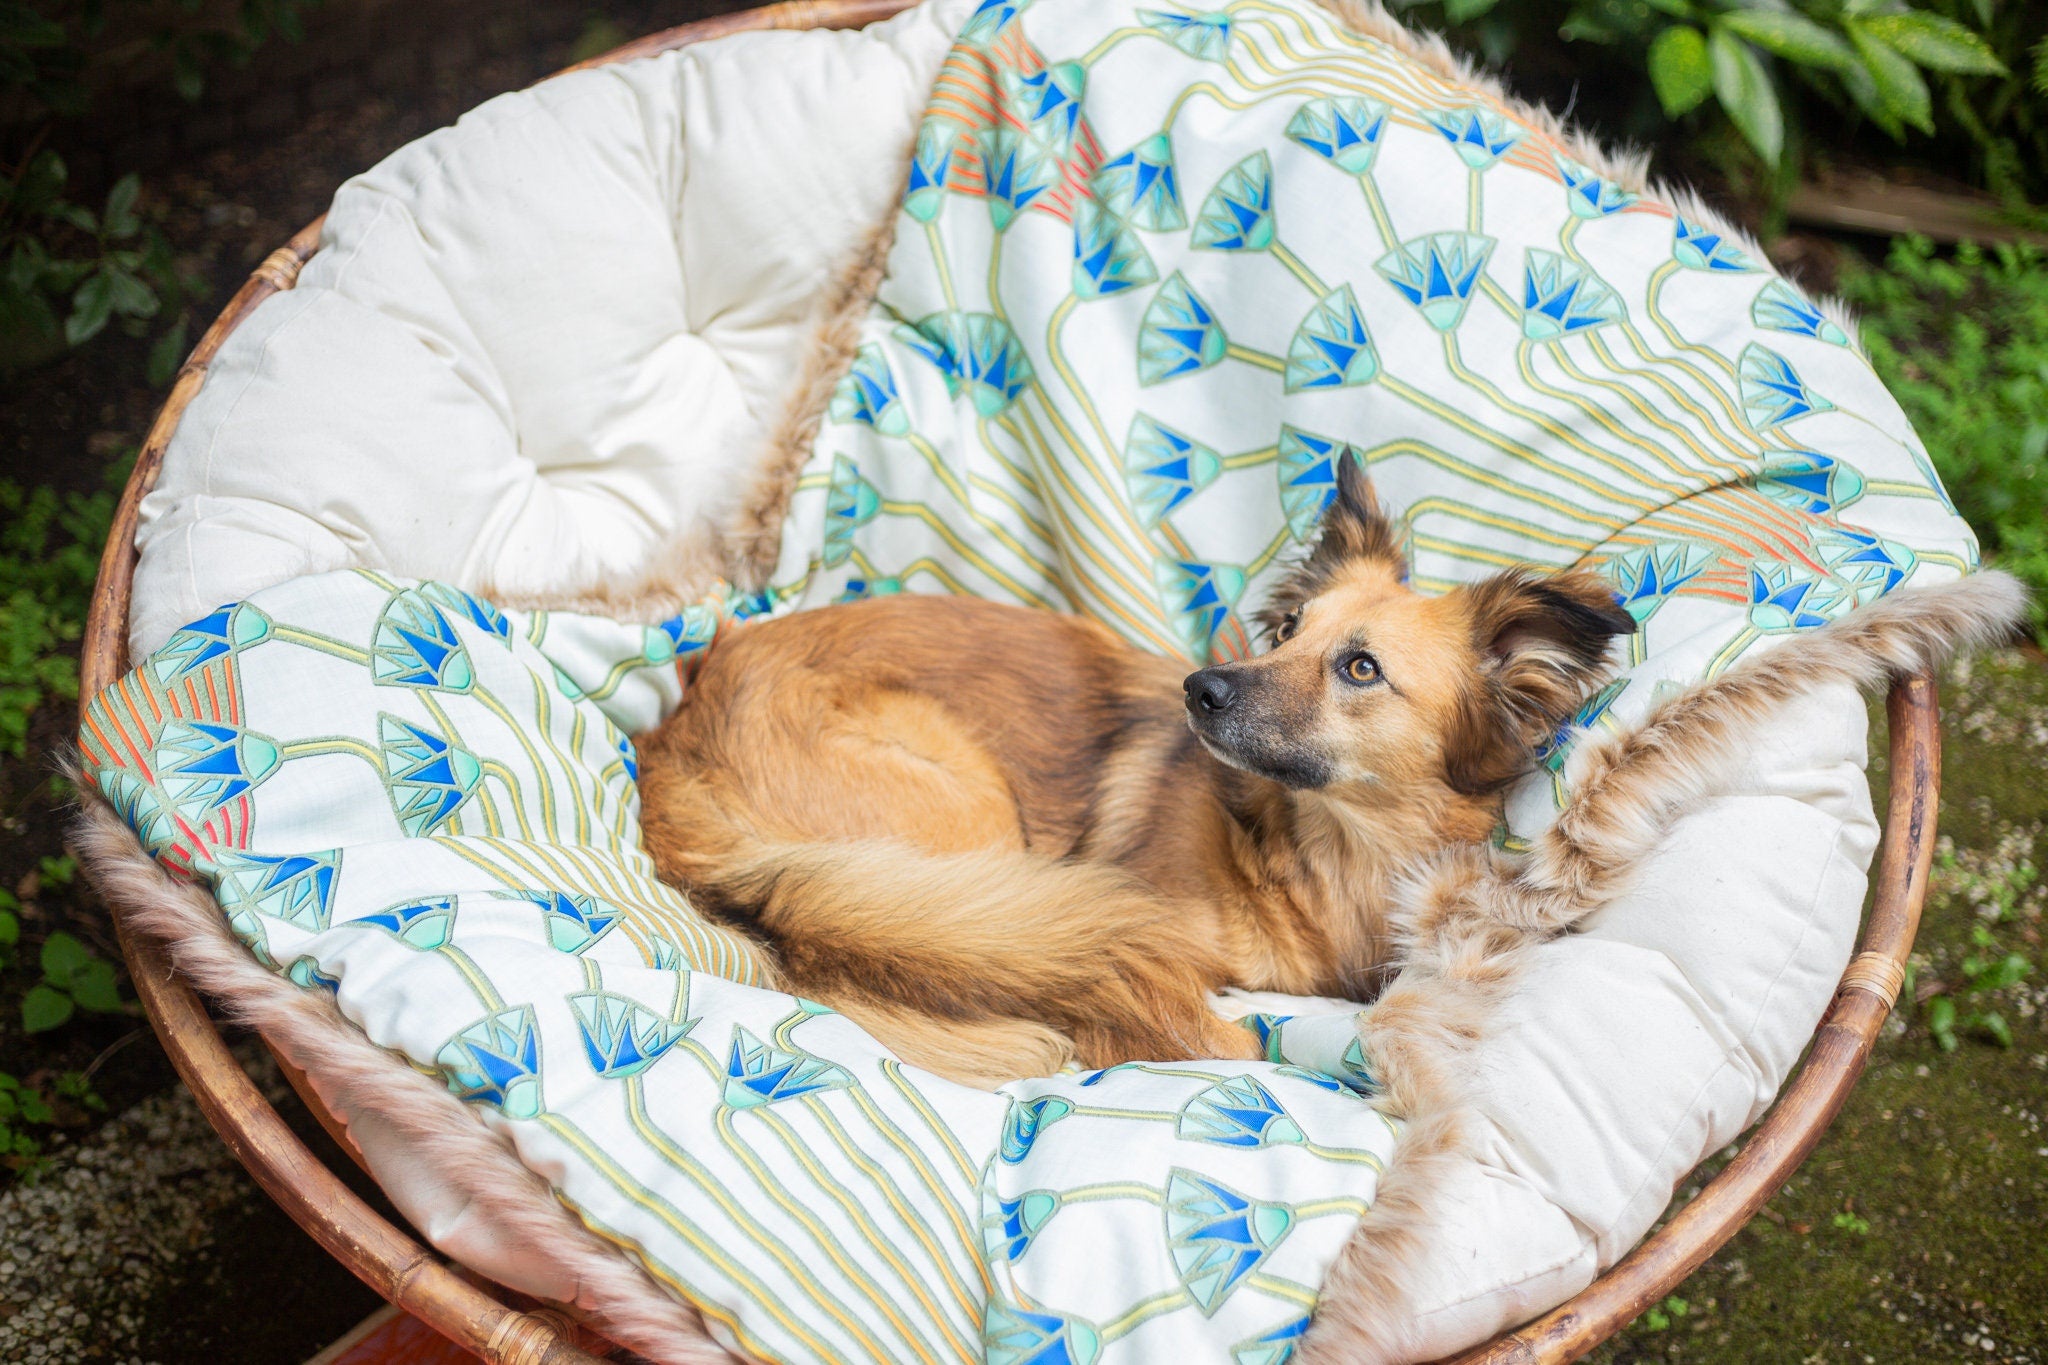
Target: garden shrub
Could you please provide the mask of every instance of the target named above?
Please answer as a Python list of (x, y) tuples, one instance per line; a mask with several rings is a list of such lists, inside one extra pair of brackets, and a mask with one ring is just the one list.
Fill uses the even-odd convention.
[(1958, 508), (1976, 530), (1986, 551), (2034, 593), (2033, 622), (2037, 637), (2048, 643), (2048, 252), (2018, 244), (1984, 248), (1969, 243), (1946, 255), (1922, 237), (1896, 239), (1883, 267), (1853, 266), (1841, 279), (1842, 294), (1862, 315), (1862, 337), (1878, 372), (1908, 412)]

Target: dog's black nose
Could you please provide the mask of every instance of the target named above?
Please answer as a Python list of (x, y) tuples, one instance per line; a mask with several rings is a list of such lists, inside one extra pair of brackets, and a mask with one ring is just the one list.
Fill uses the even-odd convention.
[(1220, 713), (1230, 708), (1238, 698), (1238, 688), (1222, 670), (1211, 668), (1193, 673), (1184, 680), (1184, 688), (1189, 706), (1207, 714)]

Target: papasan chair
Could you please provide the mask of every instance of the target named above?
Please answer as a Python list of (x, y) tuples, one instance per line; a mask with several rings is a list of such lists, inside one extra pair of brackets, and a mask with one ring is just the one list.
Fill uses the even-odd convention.
[[(106, 547), (84, 650), (78, 841), (163, 1043), (222, 1136), (297, 1221), (377, 1292), (488, 1361), (676, 1360), (1568, 1361), (1669, 1293), (1768, 1200), (1824, 1133), (1897, 996), (1926, 888), (1939, 780), (1934, 669), (2013, 627), (2022, 595), (1978, 558), (1917, 439), (1856, 348), (1853, 323), (1776, 275), (1742, 235), (1358, 0), (830, 0), (768, 7), (659, 34), (477, 110), (342, 186), (329, 214), (269, 257), (196, 347), (142, 451)], [(972, 1090), (908, 1068), (830, 1009), (775, 991), (772, 962), (657, 880), (639, 841), (634, 736), (681, 702), (696, 660), (745, 619), (889, 592), (956, 591), (1092, 615), (1136, 645), (1200, 662), (1256, 648), (1246, 623), (1284, 564), (1307, 549), (1346, 459), (1404, 516), (1413, 585), (1435, 593), (1512, 562), (1597, 567), (1640, 625), (1607, 684), (1510, 790), (1494, 842), (1420, 869), (1398, 909), (1402, 949), (1374, 1001), (1220, 997), (1265, 1042), (1267, 1061), (1136, 1064)], [(202, 999), (265, 1037), (311, 1107), (415, 1230), (382, 1219), (297, 1141), (229, 1054)], [(1869, 917), (1856, 934), (1879, 832), (1867, 788), (1864, 689), (1890, 684), (1891, 800)], [(1739, 1154), (1659, 1228), (1678, 1183), (1747, 1129)]]

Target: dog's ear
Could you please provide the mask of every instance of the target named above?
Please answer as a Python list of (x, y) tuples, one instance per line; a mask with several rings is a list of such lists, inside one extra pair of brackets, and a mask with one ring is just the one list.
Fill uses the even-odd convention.
[(1320, 537), (1314, 549), (1275, 586), (1265, 606), (1253, 618), (1270, 639), (1283, 619), (1323, 592), (1343, 565), (1361, 560), (1380, 560), (1405, 582), (1407, 571), (1401, 528), (1381, 510), (1362, 460), (1347, 450), (1336, 459), (1336, 493), (1323, 513)]
[(1614, 637), (1635, 633), (1638, 624), (1617, 602), (1609, 584), (1591, 572), (1571, 571), (1546, 576), (1526, 569), (1512, 569), (1458, 590), (1479, 659), (1479, 674), (1468, 696), (1464, 719), (1447, 744), (1446, 763), (1453, 788), (1471, 795), (1497, 790), (1526, 768), (1533, 748), (1550, 737), (1574, 714), (1605, 676), (1608, 645)]
[(1361, 559), (1377, 559), (1389, 563), (1398, 574), (1406, 571), (1400, 529), (1381, 509), (1362, 461), (1347, 450), (1335, 460), (1336, 495), (1323, 513), (1321, 537), (1312, 558), (1330, 565)]

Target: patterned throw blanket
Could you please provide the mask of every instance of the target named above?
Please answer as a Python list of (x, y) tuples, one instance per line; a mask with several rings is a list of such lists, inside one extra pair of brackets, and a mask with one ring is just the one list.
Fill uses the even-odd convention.
[[(1644, 627), (1629, 669), (1579, 720), (1612, 724), (1765, 641), (1817, 625), (1904, 582), (1956, 577), (1976, 556), (1904, 419), (1835, 321), (1709, 226), (1573, 159), (1551, 133), (1299, 0), (1180, 9), (1106, 0), (984, 0), (944, 65), (918, 138), (887, 280), (799, 483), (769, 604), (783, 610), (895, 590), (948, 590), (1093, 614), (1139, 645), (1200, 660), (1249, 650), (1244, 613), (1315, 526), (1341, 459), (1360, 459), (1411, 529), (1415, 583), (1432, 591), (1513, 562), (1600, 564)], [(729, 608), (695, 610), (654, 628), (497, 608), (457, 589), (359, 573), (296, 580), (193, 623), (91, 706), (81, 741), (91, 780), (165, 867), (210, 889), (247, 950), (475, 1108), (588, 1226), (628, 1249), (732, 1343), (768, 1361), (1282, 1362), (1306, 1328), (1320, 1280), (1373, 1200), (1397, 1127), (1373, 1106), (1369, 1059), (1348, 1012), (1256, 1016), (1271, 1062), (1133, 1066), (972, 1091), (906, 1069), (833, 1012), (759, 987), (752, 953), (656, 880), (640, 841), (632, 743), (679, 701), (683, 668)], [(1514, 827), (1540, 828), (1561, 794), (1547, 773), (1517, 792)]]
[[(1407, 516), (1416, 586), (1437, 591), (1513, 563), (1598, 565), (1640, 623), (1629, 671), (1588, 703), (1578, 726), (1632, 722), (1671, 685), (1715, 675), (1757, 644), (1819, 625), (1904, 583), (1947, 582), (1976, 565), (1975, 539), (1947, 502), (1916, 435), (1839, 323), (1698, 213), (1655, 200), (1576, 160), (1562, 138), (1379, 42), (1345, 32), (1312, 0), (1249, 0), (1180, 8), (1085, 0), (986, 0), (946, 59), (920, 131), (886, 281), (802, 478), (775, 587), (802, 606), (900, 589), (952, 591), (1089, 613), (1140, 646), (1204, 661), (1249, 650), (1245, 614), (1314, 529), (1342, 458), (1364, 461), (1384, 502)], [(1510, 825), (1525, 834), (1545, 826), (1562, 800), (1563, 746), (1510, 803)]]

